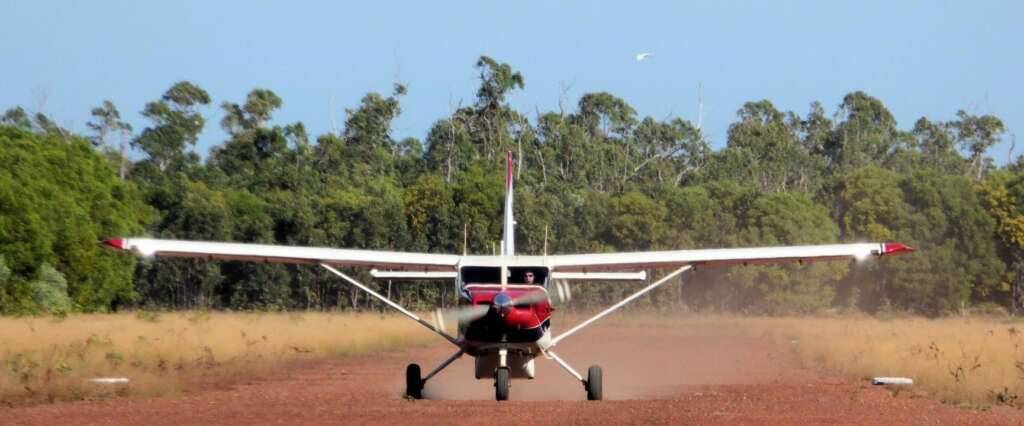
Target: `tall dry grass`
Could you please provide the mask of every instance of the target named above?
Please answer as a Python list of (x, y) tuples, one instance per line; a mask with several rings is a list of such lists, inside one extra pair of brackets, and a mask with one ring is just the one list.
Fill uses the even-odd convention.
[(1022, 407), (1024, 392), (1024, 322), (997, 318), (954, 318), (934, 319), (914, 318), (880, 319), (865, 316), (832, 318), (735, 318), (727, 320), (757, 334), (770, 337), (793, 347), (803, 360), (850, 379), (865, 379), (882, 376), (898, 376), (914, 378), (915, 388), (925, 390), (929, 395), (951, 403), (982, 404), (1001, 404)]
[[(340, 356), (393, 349), (436, 342), (437, 337), (405, 318), (391, 315), (344, 313), (219, 313), (197, 312), (162, 313), (140, 312), (105, 315), (74, 315), (63, 318), (0, 318), (0, 400), (7, 405), (119, 395), (157, 395), (177, 392), (198, 381), (216, 380), (237, 375), (260, 375), (297, 360)], [(100, 385), (88, 381), (98, 377), (128, 377), (128, 385)]]
[(877, 318), (864, 315), (781, 318), (751, 317), (723, 315), (664, 315), (640, 312), (633, 312), (608, 321), (617, 323), (653, 327), (695, 327), (770, 339), (793, 349), (805, 365), (852, 380), (869, 380), (874, 377), (909, 377), (915, 381), (912, 389), (924, 391), (929, 396), (952, 404), (981, 405), (1007, 405), (1024, 409), (1024, 320), (992, 317), (964, 317), (929, 319), (917, 317)]

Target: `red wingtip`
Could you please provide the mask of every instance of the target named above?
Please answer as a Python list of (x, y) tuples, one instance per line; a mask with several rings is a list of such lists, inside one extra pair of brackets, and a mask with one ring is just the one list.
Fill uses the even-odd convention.
[(915, 251), (915, 249), (911, 247), (897, 242), (891, 243), (883, 243), (883, 251), (882, 255), (888, 255), (904, 253), (909, 253)]
[(103, 241), (102, 243), (107, 246), (121, 250), (125, 248), (124, 239), (118, 238), (108, 239)]

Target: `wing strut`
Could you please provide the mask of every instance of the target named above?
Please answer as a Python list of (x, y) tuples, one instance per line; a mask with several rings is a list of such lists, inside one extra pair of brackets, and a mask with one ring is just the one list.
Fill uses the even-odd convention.
[(590, 400), (597, 400), (602, 399), (600, 367), (592, 366), (589, 371), (586, 379), (578, 372), (551, 350), (558, 342), (618, 309), (630, 302), (674, 278), (684, 272), (692, 268), (692, 265), (686, 265), (665, 276), (656, 282), (649, 285), (564, 333), (553, 339), (546, 347), (542, 348), (542, 353), (549, 359), (554, 361), (567, 372), (583, 384)]
[(322, 263), (320, 265), (332, 273), (342, 278), (358, 288), (364, 291), (410, 318), (443, 337), (453, 344), (461, 348), (459, 341), (455, 338), (436, 326), (422, 319), (410, 311), (404, 308), (400, 305), (360, 283), (343, 273), (326, 264)]
[(656, 282), (642, 289), (603, 311), (571, 329), (555, 338), (551, 340), (550, 344), (544, 349), (547, 350), (557, 345), (557, 343), (616, 310), (639, 297), (669, 281), (671, 279), (692, 268), (692, 265), (686, 265), (665, 276)]

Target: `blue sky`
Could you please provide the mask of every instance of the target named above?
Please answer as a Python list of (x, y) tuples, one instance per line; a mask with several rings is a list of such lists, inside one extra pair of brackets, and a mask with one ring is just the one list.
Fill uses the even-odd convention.
[[(831, 114), (846, 93), (861, 89), (883, 101), (906, 130), (922, 115), (934, 120), (951, 120), (959, 108), (974, 114), (996, 113), (1008, 127), (1005, 142), (988, 153), (1005, 164), (1011, 134), (1024, 130), (1023, 76), (1024, 2), (861, 1), (857, 2), (491, 2), (266, 2), (262, 1), (68, 2), (1, 0), (0, 5), (0, 109), (16, 105), (45, 112), (65, 126), (85, 133), (90, 108), (110, 98), (138, 130), (148, 124), (137, 112), (176, 81), (188, 79), (209, 91), (216, 105), (224, 101), (241, 102), (252, 87), (270, 88), (285, 100), (274, 123), (304, 122), (314, 136), (341, 125), (346, 113), (368, 91), (387, 93), (396, 80), (409, 85), (402, 116), (394, 123), (394, 136), (424, 138), (430, 125), (457, 104), (471, 104), (477, 85), (473, 64), (484, 53), (523, 72), (527, 87), (511, 96), (513, 106), (524, 112), (557, 110), (563, 90), (571, 108), (584, 92), (608, 91), (628, 101), (640, 114), (661, 118), (677, 116), (697, 121), (697, 85), (703, 85), (704, 129), (715, 148), (724, 146), (726, 130), (743, 102), (768, 98), (779, 108), (806, 114), (811, 101), (820, 101)], [(219, 128), (220, 111), (215, 105), (203, 111), (209, 120), (198, 150), (203, 153), (226, 138)], [(653, 53), (642, 63), (633, 59), (640, 51)], [(1023, 140), (1013, 156), (1024, 153)]]

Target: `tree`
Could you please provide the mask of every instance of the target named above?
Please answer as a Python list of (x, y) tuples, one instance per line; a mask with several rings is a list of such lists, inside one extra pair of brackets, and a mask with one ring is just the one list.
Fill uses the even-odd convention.
[(95, 144), (102, 145), (106, 145), (106, 139), (109, 134), (116, 131), (120, 135), (119, 152), (119, 178), (125, 179), (127, 166), (126, 150), (127, 144), (127, 136), (132, 132), (132, 125), (121, 120), (119, 112), (114, 104), (109, 100), (105, 100), (101, 106), (91, 109), (91, 114), (98, 122), (88, 122), (87, 126), (97, 133)]
[(459, 239), (458, 231), (463, 228), (454, 215), (457, 209), (453, 199), (452, 189), (440, 177), (433, 175), (421, 175), (413, 184), (406, 188), (403, 195), (403, 204), (408, 222), (408, 229), (418, 248), (430, 252), (461, 252), (462, 247), (456, 247), (451, 244)]
[(824, 152), (830, 161), (830, 166), (835, 172), (843, 173), (855, 168), (871, 165), (882, 165), (898, 145), (903, 142), (905, 137), (896, 127), (896, 120), (881, 101), (862, 92), (858, 91), (846, 95), (837, 113), (842, 119), (824, 145)]
[(611, 198), (609, 206), (609, 220), (606, 232), (608, 243), (621, 250), (630, 251), (646, 250), (659, 247), (666, 236), (667, 229), (666, 224), (667, 208), (643, 194), (633, 191)]
[(517, 88), (522, 89), (524, 85), (524, 79), (521, 73), (512, 70), (511, 66), (505, 63), (500, 63), (487, 56), (481, 56), (476, 63), (481, 84), (477, 92), (477, 109), (482, 112), (487, 111), (491, 112), (501, 110), (504, 106), (505, 98), (508, 92)]
[(249, 92), (243, 106), (225, 101), (221, 106), (225, 114), (221, 122), (222, 128), (231, 135), (263, 127), (271, 118), (274, 111), (282, 106), (282, 100), (271, 90), (256, 88)]
[(907, 230), (898, 233), (898, 237), (920, 248), (920, 252), (894, 262), (886, 262), (889, 286), (895, 303), (929, 315), (963, 312), (970, 302), (990, 302), (1006, 295), (1008, 289), (1001, 286), (1005, 265), (998, 255), (996, 242), (992, 237), (997, 225), (983, 208), (974, 185), (968, 177), (942, 174), (931, 170), (919, 170), (899, 182), (908, 204), (915, 210), (907, 219)]
[(401, 113), (399, 98), (406, 93), (406, 87), (395, 83), (392, 95), (386, 98), (376, 93), (370, 93), (363, 97), (358, 108), (346, 110), (347, 117), (343, 134), (346, 150), (346, 167), (351, 170), (355, 168), (353, 177), (380, 174), (390, 175), (394, 173), (393, 165), (398, 149), (397, 143), (390, 136), (391, 124)]
[[(840, 279), (846, 274), (847, 264), (826, 262), (806, 265), (790, 265), (734, 267), (728, 272), (728, 279), (739, 288), (736, 303), (739, 309), (772, 314), (812, 313), (832, 306)], [(816, 204), (805, 194), (790, 192), (781, 192), (763, 195), (754, 202), (745, 219), (746, 227), (741, 233), (742, 246), (802, 245), (807, 244), (835, 243), (838, 239), (839, 228), (831, 219), (826, 208)]]
[(134, 300), (131, 277), (135, 260), (97, 247), (96, 241), (111, 235), (137, 234), (141, 231), (151, 212), (134, 186), (117, 179), (107, 164), (86, 139), (53, 134), (41, 136), (11, 127), (0, 127), (0, 252), (10, 273), (6, 287), (0, 290), (0, 311), (7, 313), (26, 313), (68, 309), (71, 303), (77, 309), (88, 311), (105, 311)]
[(207, 91), (187, 81), (182, 81), (175, 84), (163, 94), (160, 100), (148, 103), (141, 114), (153, 122), (153, 127), (148, 127), (132, 142), (133, 146), (142, 150), (162, 173), (171, 169), (180, 170), (190, 164), (198, 161), (197, 156), (188, 156), (184, 151), (186, 147), (194, 147), (206, 121), (199, 112), (200, 107), (208, 105), (211, 101)]
[[(741, 169), (744, 176), (764, 191), (780, 192), (792, 188), (806, 190), (811, 186), (811, 182), (819, 173), (820, 162), (814, 158), (810, 149), (799, 138), (803, 123), (794, 113), (778, 111), (769, 101), (764, 100), (757, 102), (748, 102), (737, 113), (740, 121), (729, 126), (727, 149), (737, 151), (735, 155), (742, 161)], [(812, 139), (818, 137), (819, 128), (810, 128), (806, 130)], [(805, 125), (812, 126), (821, 125), (813, 122)], [(812, 117), (812, 120), (820, 120), (820, 117)]]
[(474, 142), (480, 143), (483, 156), (489, 159), (494, 158), (496, 153), (500, 151), (506, 142), (510, 139), (507, 126), (511, 123), (520, 121), (518, 116), (505, 103), (507, 94), (517, 88), (524, 89), (524, 78), (520, 73), (512, 70), (511, 66), (505, 63), (499, 63), (488, 56), (481, 56), (476, 63), (481, 83), (477, 93), (477, 98), (471, 128), (475, 129), (478, 135)]
[(951, 122), (950, 126), (956, 130), (957, 136), (957, 144), (970, 153), (969, 159), (972, 171), (972, 176), (975, 181), (980, 181), (984, 171), (983, 157), (987, 149), (1001, 141), (1001, 136), (1005, 131), (1005, 127), (1000, 119), (992, 115), (976, 116), (968, 114), (961, 109), (957, 114), (958, 120)]
[(979, 194), (986, 210), (995, 221), (997, 239), (1002, 259), (1007, 264), (1009, 273), (1005, 279), (1005, 287), (1010, 288), (1010, 308), (1013, 313), (1018, 313), (1024, 304), (1024, 173), (1001, 171), (988, 175), (979, 187)]
[(27, 112), (21, 106), (17, 106), (8, 109), (0, 119), (0, 124), (16, 127), (29, 132), (32, 128), (32, 122)]

